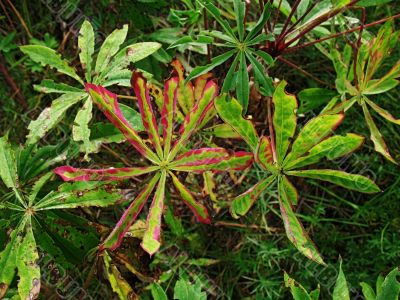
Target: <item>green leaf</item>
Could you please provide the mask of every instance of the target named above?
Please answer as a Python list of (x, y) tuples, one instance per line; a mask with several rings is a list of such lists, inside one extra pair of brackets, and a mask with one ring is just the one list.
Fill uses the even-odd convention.
[(397, 300), (400, 292), (400, 283), (398, 277), (399, 279), (400, 273), (400, 269), (397, 267), (388, 274), (382, 284), (380, 293), (379, 291), (376, 300)]
[(266, 72), (265, 72), (263, 67), (259, 61), (250, 53), (246, 51), (246, 55), (249, 60), (250, 61), (253, 68), (255, 79), (260, 83), (267, 95), (272, 95), (273, 93), (273, 86), (272, 79), (266, 75)]
[(234, 199), (231, 204), (230, 211), (234, 218), (239, 218), (239, 216), (244, 216), (248, 212), (262, 192), (268, 188), (273, 182), (275, 178), (275, 175), (272, 175), (259, 182), (248, 190)]
[(182, 300), (205, 300), (207, 299), (207, 295), (206, 293), (201, 291), (201, 284), (197, 282), (193, 284), (183, 279), (181, 279), (176, 282), (176, 284), (174, 288), (174, 295), (173, 299)]
[(285, 271), (284, 276), (284, 278), (285, 286), (289, 288), (290, 288), (291, 292), (292, 295), (294, 300), (312, 300), (312, 299), (308, 293), (302, 285), (297, 282), (293, 279), (289, 277), (289, 276)]
[(385, 142), (380, 132), (371, 116), (369, 111), (365, 102), (363, 101), (361, 105), (362, 105), (363, 110), (367, 125), (370, 131), (371, 136), (370, 137), (374, 144), (375, 150), (376, 151), (380, 153), (387, 159), (393, 163), (396, 164), (398, 163), (393, 159)]
[(245, 3), (240, 0), (234, 0), (234, 9), (236, 22), (238, 30), (239, 41), (243, 41), (244, 37), (245, 28), (243, 27), (245, 26), (244, 22), (246, 7)]
[(285, 159), (285, 163), (294, 160), (298, 158), (304, 154), (314, 146), (320, 142), (326, 137), (332, 134), (336, 127), (341, 123), (344, 118), (344, 114), (336, 114), (332, 115), (320, 115), (310, 120), (302, 129), (293, 143), (292, 148), (290, 152)]
[(273, 121), (275, 133), (275, 142), (276, 154), (278, 163), (281, 164), (284, 159), (290, 143), (290, 141), (293, 137), (296, 129), (297, 119), (296, 117), (297, 103), (295, 96), (287, 94), (285, 90), (287, 83), (286, 81), (282, 81), (277, 87), (273, 96), (274, 109)]
[(214, 42), (214, 38), (209, 36), (203, 35), (198, 35), (194, 37), (190, 36), (185, 36), (180, 38), (171, 44), (168, 48), (169, 49), (171, 49), (181, 45), (188, 44), (188, 43), (193, 44), (197, 43), (198, 44), (211, 44)]
[(96, 62), (95, 71), (97, 74), (101, 74), (105, 70), (111, 59), (115, 55), (119, 49), (121, 45), (125, 40), (128, 30), (128, 25), (125, 24), (122, 29), (117, 29), (112, 32), (105, 40), (102, 45), (98, 54)]
[(376, 296), (374, 291), (372, 287), (368, 284), (364, 282), (361, 282), (360, 284), (362, 288), (362, 292), (365, 299), (366, 300), (376, 300)]
[(85, 94), (77, 93), (67, 93), (62, 95), (58, 98), (53, 101), (50, 107), (48, 107), (42, 111), (38, 118), (30, 123), (28, 127), (29, 131), (27, 138), (27, 144), (34, 144), (41, 138), (51, 129), (58, 123), (59, 123), (69, 108), (80, 101), (84, 98)]
[(237, 41), (237, 38), (235, 34), (229, 24), (226, 20), (222, 19), (220, 10), (210, 2), (206, 0), (197, 0), (198, 3), (205, 8), (212, 17), (221, 25), (225, 32), (227, 34), (232, 38)]
[(380, 107), (373, 102), (366, 98), (363, 99), (366, 101), (367, 105), (368, 104), (380, 115), (387, 120), (395, 124), (400, 125), (400, 119), (395, 118), (395, 117), (386, 110)]
[(242, 105), (244, 115), (247, 111), (247, 110), (249, 102), (249, 94), (250, 90), (249, 81), (249, 75), (248, 73), (246, 60), (245, 53), (243, 50), (240, 54), (239, 63), (239, 67), (236, 78), (236, 92), (237, 98), (240, 104)]
[(79, 32), (78, 42), (78, 46), (80, 50), (79, 56), (82, 67), (85, 71), (85, 77), (87, 82), (91, 82), (92, 59), (92, 56), (94, 52), (94, 33), (92, 25), (89, 21), (85, 20), (82, 25)]
[(298, 112), (299, 113), (305, 113), (310, 111), (321, 106), (321, 105), (325, 104), (337, 95), (337, 93), (333, 91), (327, 89), (321, 88), (309, 88), (303, 90), (298, 94), (298, 98), (300, 101), (300, 106)]
[(399, 81), (395, 79), (392, 78), (388, 78), (384, 80), (378, 79), (380, 80), (371, 80), (368, 82), (366, 87), (362, 92), (363, 95), (372, 95), (384, 93), (396, 87), (399, 83)]
[(47, 195), (34, 206), (37, 211), (43, 210), (62, 209), (69, 209), (79, 207), (87, 207), (91, 206), (104, 207), (112, 205), (119, 201), (123, 198), (118, 190), (103, 183), (93, 182), (85, 182), (66, 183), (60, 185), (57, 192), (52, 192)]
[(126, 120), (127, 120), (134, 130), (139, 131), (143, 131), (145, 130), (140, 113), (131, 107), (124, 104), (119, 104), (122, 114)]
[[(110, 77), (115, 77), (115, 74), (128, 66), (132, 63), (135, 63), (153, 54), (161, 48), (161, 44), (154, 42), (143, 42), (139, 43), (135, 43), (123, 48), (116, 54), (112, 60), (110, 65), (106, 67), (103, 73), (102, 77), (110, 79)], [(130, 80), (131, 75), (128, 79)]]
[(84, 104), (78, 112), (75, 118), (73, 127), (72, 132), (73, 139), (78, 142), (81, 141), (83, 142), (83, 148), (85, 152), (85, 159), (88, 159), (87, 155), (95, 149), (93, 145), (90, 141), (90, 134), (89, 123), (92, 118), (92, 101), (90, 97), (88, 97)]
[(348, 189), (353, 190), (364, 193), (376, 193), (380, 191), (379, 187), (372, 181), (366, 177), (359, 175), (350, 174), (342, 171), (331, 170), (325, 169), (320, 169), (316, 170), (289, 171), (285, 174), (301, 177), (316, 179), (329, 182), (344, 187)]
[(34, 89), (39, 92), (46, 93), (70, 93), (68, 92), (80, 93), (84, 92), (82, 89), (76, 88), (66, 84), (62, 83), (57, 83), (52, 80), (48, 79), (44, 79), (39, 85), (34, 85)]
[(339, 272), (335, 285), (333, 293), (333, 299), (331, 300), (350, 300), (350, 296), (348, 287), (345, 276), (342, 269), (342, 262), (340, 262)]
[(23, 53), (27, 55), (35, 62), (39, 63), (44, 66), (48, 65), (52, 68), (54, 68), (59, 72), (67, 75), (73, 78), (82, 84), (84, 83), (81, 78), (75, 72), (74, 68), (70, 67), (67, 61), (61, 58), (59, 54), (54, 50), (45, 46), (37, 45), (28, 45), (24, 46), (19, 47)]
[(154, 300), (168, 300), (168, 298), (166, 294), (162, 288), (159, 284), (155, 282), (150, 285), (151, 293)]
[(245, 41), (245, 42), (249, 41), (255, 37), (262, 29), (269, 18), (271, 13), (271, 8), (272, 8), (269, 2), (268, 2), (264, 4), (264, 9), (260, 18), (255, 25), (247, 35)]
[(227, 51), (227, 52), (215, 57), (211, 60), (211, 63), (204, 66), (199, 66), (194, 68), (185, 81), (187, 83), (191, 80), (197, 77), (210, 71), (216, 67), (220, 65), (229, 59), (236, 51), (234, 48), (233, 50)]
[(4, 183), (8, 188), (16, 188), (18, 180), (17, 167), (16, 163), (15, 154), (6, 136), (0, 137), (0, 177)]
[(384, 4), (392, 2), (394, 0), (362, 0), (358, 3), (356, 4), (359, 6), (367, 7), (371, 6), (375, 6)]
[(21, 242), (22, 236), (18, 234), (22, 228), (24, 228), (26, 221), (24, 217), (22, 221), (19, 225), (18, 228), (13, 230), (10, 235), (10, 239), (5, 248), (0, 254), (0, 298), (3, 298), (9, 287), (15, 275), (17, 266), (16, 265), (17, 250)]
[(240, 53), (238, 53), (232, 63), (225, 77), (221, 91), (221, 93), (228, 93), (234, 86), (235, 88), (234, 81), (236, 72), (236, 68), (238, 64), (240, 56)]
[(339, 135), (331, 137), (321, 142), (310, 149), (306, 155), (297, 159), (290, 161), (284, 166), (286, 170), (298, 168), (306, 166), (312, 164), (316, 163), (325, 157), (330, 160), (336, 159), (343, 156), (348, 154), (354, 151), (362, 145), (364, 141), (364, 137), (351, 133), (349, 133), (344, 136)]
[(322, 258), (318, 252), (315, 246), (304, 229), (303, 226), (297, 218), (293, 210), (292, 204), (290, 202), (289, 197), (283, 185), (282, 177), (278, 181), (279, 201), (281, 214), (284, 224), (287, 235), (289, 239), (298, 250), (307, 257), (312, 260), (320, 264), (325, 265)]
[(215, 101), (215, 107), (220, 117), (236, 131), (245, 141), (249, 146), (254, 153), (257, 148), (259, 138), (256, 131), (254, 126), (250, 120), (244, 119), (242, 112), (243, 108), (237, 100), (233, 98), (229, 100), (226, 94), (217, 97)]
[(24, 236), (18, 248), (16, 258), (16, 263), (18, 270), (19, 279), (18, 286), (18, 291), (21, 299), (35, 299), (39, 296), (41, 279), (40, 268), (38, 264), (39, 257), (36, 246), (36, 242), (33, 233), (32, 229), (31, 216), (29, 216), (25, 226)]
[(270, 55), (264, 51), (260, 50), (256, 50), (258, 51), (255, 51), (256, 55), (263, 59), (268, 66), (269, 66), (273, 65), (274, 61), (274, 60), (271, 55)]
[(132, 299), (136, 299), (135, 294), (129, 283), (125, 280), (120, 272), (116, 266), (112, 264), (112, 260), (107, 251), (103, 252), (103, 256), (105, 267), (105, 272), (110, 283), (113, 291), (117, 294), (120, 300)]

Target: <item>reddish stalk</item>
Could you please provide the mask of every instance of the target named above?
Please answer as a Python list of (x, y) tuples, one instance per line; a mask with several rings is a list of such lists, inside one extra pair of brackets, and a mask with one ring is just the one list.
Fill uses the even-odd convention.
[(284, 35), (285, 32), (290, 23), (291, 20), (295, 13), (298, 6), (301, 2), (303, 0), (296, 0), (296, 1), (293, 6), (291, 10), (289, 15), (285, 21), (284, 25), (278, 38), (278, 40), (281, 40)]
[(7, 70), (6, 62), (2, 55), (0, 53), (0, 73), (2, 73), (6, 82), (7, 82), (10, 87), (14, 92), (17, 102), (23, 107), (21, 108), (26, 108), (29, 106), (28, 105), (18, 86), (14, 80), (9, 73), (8, 68)]
[(353, 0), (347, 5), (341, 8), (338, 8), (331, 11), (317, 18), (312, 22), (306, 28), (293, 38), (286, 43), (285, 44), (285, 48), (289, 47), (292, 44), (301, 38), (312, 30), (319, 25), (333, 17), (341, 13), (351, 7), (355, 4), (361, 0)]
[(330, 35), (326, 37), (315, 40), (301, 45), (285, 49), (282, 53), (289, 53), (294, 52), (298, 50), (315, 44), (320, 43), (327, 40), (351, 33), (360, 30), (361, 28), (365, 29), (388, 21), (392, 19), (400, 18), (400, 14), (396, 14), (396, 15), (379, 20), (362, 26), (357, 27), (344, 31)]
[[(307, 15), (311, 12), (320, 1), (321, 0), (318, 0), (310, 6), (303, 15), (299, 18), (298, 19), (295, 23), (290, 26), (285, 33), (288, 32), (292, 32), (298, 24), (304, 20)], [(283, 37), (287, 36), (287, 34), (286, 33)]]
[(335, 87), (324, 81), (316, 77), (310, 73), (298, 66), (292, 62), (280, 56), (278, 56), (277, 59), (281, 61), (291, 67), (297, 70), (303, 74), (311, 78), (317, 82), (324, 85), (334, 89)]

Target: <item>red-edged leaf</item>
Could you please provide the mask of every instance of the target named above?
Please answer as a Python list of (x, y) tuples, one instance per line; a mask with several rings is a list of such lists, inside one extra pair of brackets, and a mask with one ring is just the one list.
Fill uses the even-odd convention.
[(152, 172), (158, 169), (158, 166), (142, 167), (126, 167), (120, 168), (98, 169), (81, 169), (68, 166), (62, 166), (62, 167), (55, 168), (53, 172), (60, 176), (64, 181), (94, 181), (117, 180), (121, 180), (136, 176), (137, 176)]
[(126, 232), (127, 232), (137, 218), (142, 209), (144, 205), (147, 201), (154, 188), (160, 177), (160, 173), (157, 173), (140, 193), (132, 202), (126, 210), (118, 222), (113, 230), (103, 243), (99, 248), (100, 252), (106, 249), (114, 250), (118, 248), (122, 242)]
[(279, 200), (281, 214), (284, 224), (287, 236), (297, 249), (307, 257), (316, 262), (325, 265), (325, 264), (322, 258), (314, 244), (309, 237), (303, 226), (294, 213), (293, 208), (286, 190), (283, 186), (282, 176), (278, 182)]
[(154, 112), (152, 107), (146, 79), (143, 76), (141, 72), (133, 72), (131, 80), (131, 84), (138, 99), (138, 103), (140, 112), (142, 117), (143, 124), (154, 147), (159, 157), (163, 157), (163, 153), (161, 145), (161, 140), (159, 134), (158, 127)]
[(207, 209), (201, 204), (196, 202), (190, 191), (186, 188), (172, 172), (170, 172), (172, 179), (177, 191), (182, 198), (184, 202), (192, 211), (195, 215), (198, 221), (206, 224), (210, 224), (211, 222)]
[(145, 157), (153, 162), (158, 162), (159, 160), (156, 154), (149, 149), (138, 134), (124, 117), (121, 111), (117, 100), (117, 96), (107, 90), (101, 86), (97, 86), (89, 83), (85, 84), (86, 90), (90, 95), (92, 99), (98, 106), (109, 120), (112, 123), (121, 131), (130, 143), (134, 146), (137, 151)]
[(227, 150), (223, 148), (201, 148), (199, 149), (191, 150), (178, 157), (175, 161), (171, 163), (170, 168), (177, 171), (187, 171), (185, 172), (196, 171), (201, 172), (209, 170), (215, 171), (238, 170), (243, 169), (251, 165), (253, 158), (253, 154), (246, 152), (235, 152), (231, 153)]
[(267, 187), (271, 185), (275, 178), (275, 175), (272, 175), (261, 181), (248, 190), (242, 194), (236, 197), (233, 201), (230, 208), (231, 213), (234, 218), (238, 218), (246, 214), (250, 209), (259, 196)]
[(201, 96), (203, 92), (205, 86), (207, 82), (212, 76), (212, 74), (210, 73), (205, 73), (207, 74), (200, 75), (200, 76), (196, 78), (194, 88), (194, 96), (197, 101)]
[(312, 119), (304, 126), (295, 140), (292, 145), (292, 149), (285, 160), (285, 164), (289, 161), (295, 160), (304, 154), (314, 146), (320, 142), (325, 138), (333, 133), (333, 131), (337, 128), (344, 118), (344, 114), (331, 114), (326, 115), (320, 115)]
[(216, 83), (210, 80), (205, 86), (204, 90), (202, 95), (190, 113), (186, 115), (184, 122), (181, 126), (179, 131), (180, 137), (175, 143), (169, 155), (168, 160), (171, 161), (176, 155), (201, 123), (207, 113), (213, 106), (214, 100), (218, 93), (218, 87)]
[(193, 86), (191, 82), (186, 83), (185, 85), (184, 69), (182, 65), (179, 60), (176, 59), (170, 64), (174, 67), (176, 75), (179, 77), (179, 87), (177, 91), (177, 100), (181, 109), (185, 115), (189, 113), (193, 108), (195, 104), (196, 100), (194, 96), (194, 91)]
[(264, 168), (272, 172), (274, 171), (275, 167), (274, 168), (273, 153), (272, 146), (268, 137), (264, 136), (260, 138), (256, 151), (256, 161), (261, 164)]
[(161, 121), (163, 128), (164, 150), (164, 158), (168, 155), (170, 150), (173, 132), (174, 124), (174, 119), (176, 108), (177, 91), (178, 83), (178, 77), (173, 77), (165, 83), (163, 107), (162, 112)]
[(147, 219), (147, 228), (146, 228), (141, 246), (150, 256), (157, 252), (161, 244), (160, 242), (161, 226), (161, 221), (164, 204), (165, 193), (166, 171), (162, 171), (161, 175), (150, 209)]

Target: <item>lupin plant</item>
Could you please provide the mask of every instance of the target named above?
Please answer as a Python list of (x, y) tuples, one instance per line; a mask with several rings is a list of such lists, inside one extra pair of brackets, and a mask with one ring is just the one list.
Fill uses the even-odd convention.
[(236, 99), (230, 99), (225, 95), (219, 96), (215, 102), (216, 109), (221, 118), (233, 128), (243, 139), (253, 152), (257, 163), (265, 172), (265, 178), (247, 191), (233, 199), (231, 206), (231, 213), (235, 218), (245, 215), (263, 191), (270, 187), (273, 183), (277, 183), (280, 209), (287, 236), (299, 251), (309, 258), (319, 263), (325, 263), (295, 214), (294, 207), (298, 202), (298, 192), (288, 177), (301, 177), (322, 180), (353, 190), (365, 193), (373, 193), (381, 191), (374, 182), (364, 176), (351, 174), (341, 171), (326, 169), (302, 169), (318, 162), (324, 158), (331, 160), (347, 155), (361, 146), (363, 142), (364, 137), (351, 133), (344, 135), (330, 136), (343, 119), (345, 114), (320, 115), (310, 120), (300, 131), (294, 139), (297, 123), (296, 109), (298, 104), (295, 96), (287, 94), (285, 90), (286, 82), (282, 81), (275, 90), (272, 101), (274, 110), (269, 119), (269, 136), (259, 137), (253, 124), (242, 116), (242, 107)]
[(145, 167), (131, 167), (104, 169), (79, 169), (68, 166), (59, 167), (54, 171), (66, 181), (111, 180), (121, 180), (150, 173), (155, 174), (126, 210), (114, 229), (100, 247), (100, 251), (106, 249), (115, 250), (121, 243), (125, 234), (136, 219), (154, 190), (154, 197), (147, 218), (147, 224), (141, 247), (152, 256), (159, 248), (160, 244), (161, 220), (163, 211), (167, 180), (171, 180), (177, 192), (181, 197), (183, 201), (194, 213), (198, 221), (205, 223), (211, 223), (209, 215), (205, 206), (195, 200), (192, 194), (178, 178), (175, 172), (193, 172), (239, 170), (247, 167), (252, 163), (253, 157), (252, 153), (244, 152), (232, 152), (222, 148), (204, 148), (187, 150), (185, 146), (207, 114), (214, 106), (214, 100), (218, 93), (218, 87), (214, 81), (210, 80), (204, 82), (200, 96), (194, 106), (185, 117), (179, 129), (178, 138), (174, 132), (174, 124), (177, 102), (177, 94), (181, 92), (181, 88), (178, 77), (173, 77), (165, 82), (163, 105), (161, 112), (162, 137), (159, 132), (159, 126), (153, 109), (146, 79), (138, 72), (134, 72), (132, 78), (131, 83), (138, 100), (138, 104), (143, 123), (154, 150), (150, 149), (121, 113), (116, 95), (102, 87), (91, 84), (86, 85), (87, 92), (109, 120), (124, 134), (128, 142), (145, 158), (151, 163)]
[(85, 82), (107, 86), (115, 85), (124, 86), (129, 86), (130, 72), (127, 68), (129, 64), (134, 63), (154, 53), (160, 48), (161, 44), (153, 42), (136, 43), (120, 48), (127, 36), (128, 30), (128, 25), (124, 25), (121, 29), (114, 30), (103, 42), (94, 61), (95, 45), (95, 34), (91, 23), (87, 20), (82, 23), (79, 33), (78, 42), (80, 66), (84, 72), (84, 78), (78, 75), (75, 68), (70, 66), (71, 63), (64, 59), (54, 50), (41, 45), (26, 45), (20, 47), (21, 51), (27, 55), (34, 61), (42, 65), (51, 67), (77, 81), (80, 85), (55, 82), (50, 79), (45, 79), (39, 84), (34, 86), (35, 90), (44, 93), (61, 94), (52, 102), (51, 106), (42, 111), (38, 118), (30, 123), (28, 127), (29, 131), (27, 138), (27, 144), (34, 144), (61, 121), (67, 110), (78, 103), (83, 103), (75, 118), (72, 133), (73, 140), (82, 143), (82, 149), (88, 159), (88, 154), (97, 151), (98, 145), (90, 140), (91, 131), (89, 124), (92, 118), (92, 103), (84, 89)]
[[(362, 108), (365, 120), (369, 130), (371, 139), (375, 146), (375, 150), (381, 154), (387, 159), (393, 163), (397, 163), (391, 155), (386, 143), (372, 117), (370, 112), (370, 108), (386, 120), (395, 124), (400, 125), (400, 120), (394, 116), (388, 111), (378, 105), (371, 97), (372, 96), (385, 93), (395, 88), (399, 84), (400, 72), (400, 61), (397, 61), (384, 75), (379, 78), (376, 77), (377, 72), (382, 66), (383, 62), (391, 53), (398, 44), (399, 38), (399, 31), (395, 31), (391, 22), (387, 22), (379, 31), (376, 37), (365, 43), (358, 43), (355, 47), (352, 63), (352, 49), (350, 45), (346, 45), (342, 54), (336, 49), (331, 50), (331, 56), (337, 73), (336, 88), (344, 100), (331, 109), (326, 112), (331, 113), (335, 113), (342, 110), (347, 111), (356, 103)], [(350, 95), (350, 99), (346, 99), (346, 95)]]

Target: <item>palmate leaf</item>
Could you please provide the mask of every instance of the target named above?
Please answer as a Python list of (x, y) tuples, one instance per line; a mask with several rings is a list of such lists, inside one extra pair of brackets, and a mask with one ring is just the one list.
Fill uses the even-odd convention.
[[(149, 97), (149, 87), (143, 77), (139, 74), (133, 74), (132, 83), (140, 106), (142, 121), (155, 149), (160, 147), (161, 151), (152, 152), (122, 114), (116, 95), (108, 91), (103, 87), (87, 83), (87, 89), (93, 100), (100, 108), (111, 122), (124, 134), (129, 142), (152, 164), (144, 167), (131, 167), (95, 170), (89, 169), (79, 169), (68, 166), (59, 167), (55, 171), (64, 181), (118, 180), (150, 173), (156, 174), (145, 188), (130, 205), (112, 232), (100, 247), (100, 251), (107, 249), (116, 249), (121, 243), (124, 236), (137, 217), (146, 201), (155, 189), (152, 203), (147, 219), (146, 228), (141, 245), (143, 249), (152, 255), (160, 248), (161, 219), (164, 203), (166, 177), (170, 176), (179, 194), (183, 200), (195, 213), (201, 221), (208, 223), (209, 219), (205, 208), (198, 204), (190, 193), (177, 178), (173, 173), (174, 171), (195, 172), (237, 170), (245, 168), (251, 164), (253, 157), (252, 153), (228, 151), (222, 148), (204, 148), (192, 150), (188, 150), (183, 154), (178, 156), (193, 133), (198, 130), (207, 115), (213, 107), (214, 100), (218, 92), (218, 86), (211, 80), (207, 80), (209, 76), (199, 77), (191, 91), (195, 96), (196, 102), (194, 106), (184, 119), (177, 137), (173, 142), (173, 127), (172, 123), (178, 95), (177, 89), (185, 87), (180, 85), (178, 77), (173, 77), (166, 82), (163, 96), (164, 100), (161, 106), (161, 122), (165, 136), (161, 137)], [(93, 203), (94, 198), (89, 198), (88, 202)], [(171, 151), (167, 151), (172, 144)], [(44, 205), (40, 201), (37, 205)]]
[(255, 154), (255, 160), (265, 172), (265, 178), (247, 191), (233, 199), (231, 206), (231, 213), (235, 218), (246, 214), (259, 196), (264, 190), (278, 179), (278, 192), (280, 201), (281, 215), (284, 221), (287, 236), (300, 252), (318, 263), (323, 263), (322, 259), (300, 222), (296, 217), (292, 206), (297, 204), (299, 196), (295, 187), (287, 176), (297, 176), (327, 181), (352, 190), (367, 193), (375, 193), (380, 191), (374, 182), (364, 176), (349, 174), (344, 172), (332, 170), (303, 170), (295, 171), (291, 170), (315, 163), (323, 158), (332, 159), (341, 157), (357, 149), (363, 142), (363, 137), (353, 134), (327, 138), (340, 123), (343, 118), (343, 114), (329, 114), (317, 116), (306, 124), (292, 143), (296, 127), (296, 113), (297, 103), (295, 97), (285, 93), (286, 82), (282, 82), (276, 89), (273, 98), (274, 107), (273, 126), (275, 133), (275, 146), (272, 142), (273, 138), (264, 136), (259, 139), (253, 125), (249, 120), (245, 120), (241, 114), (241, 105), (235, 100), (227, 101), (226, 96), (221, 96), (216, 99), (215, 105), (218, 113), (224, 121), (230, 125), (247, 143)]

